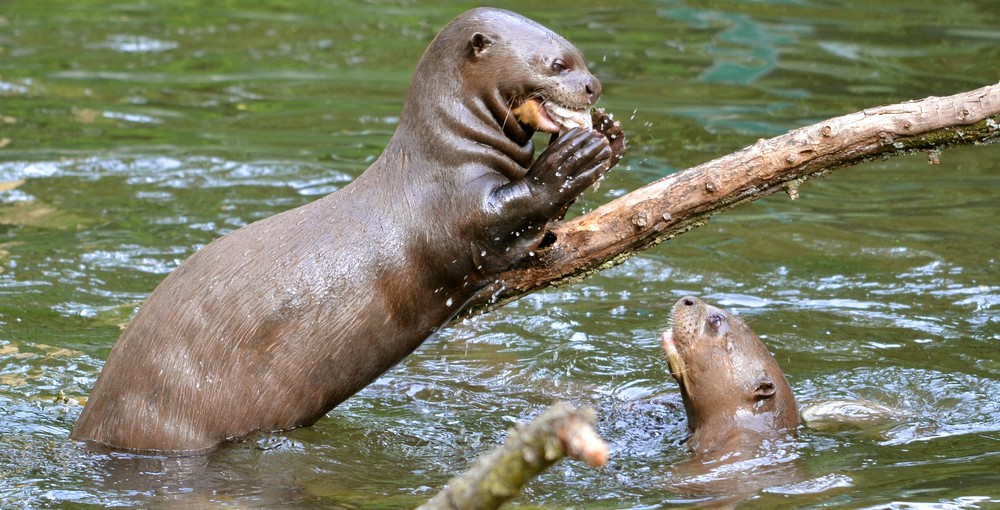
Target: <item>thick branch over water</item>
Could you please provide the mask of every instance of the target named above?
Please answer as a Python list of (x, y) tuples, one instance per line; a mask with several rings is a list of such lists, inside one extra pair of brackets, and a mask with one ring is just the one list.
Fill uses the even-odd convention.
[(556, 403), (529, 424), (513, 430), (502, 446), (484, 455), (464, 474), (451, 479), (446, 488), (417, 510), (482, 510), (499, 508), (502, 504), (518, 494), (524, 485), (564, 456), (570, 456), (596, 467), (604, 465), (607, 459), (607, 446), (593, 429), (596, 418), (593, 409), (587, 407), (576, 409), (567, 403)]
[(1000, 87), (999, 83), (968, 92), (873, 108), (831, 119), (765, 140), (731, 154), (658, 180), (579, 217), (552, 224), (549, 230), (555, 241), (537, 253), (529, 263), (503, 273), (496, 284), (483, 290), (469, 304), (460, 317), (490, 309), (549, 286), (575, 282), (596, 271), (617, 265), (636, 253), (707, 222), (712, 215), (782, 190), (795, 199), (800, 183), (835, 170), (875, 159), (926, 151), (930, 163), (937, 162), (937, 155), (943, 149), (960, 145), (980, 145), (996, 142), (1000, 137)]

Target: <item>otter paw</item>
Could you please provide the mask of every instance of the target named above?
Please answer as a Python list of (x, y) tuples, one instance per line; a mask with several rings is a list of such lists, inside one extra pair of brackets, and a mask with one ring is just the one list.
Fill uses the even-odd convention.
[(546, 148), (531, 167), (525, 177), (526, 182), (534, 189), (533, 194), (550, 196), (549, 202), (558, 205), (567, 204), (598, 180), (609, 169), (612, 156), (609, 140), (598, 131), (584, 128), (575, 128), (561, 135)]
[(516, 218), (520, 226), (512, 230), (521, 233), (541, 231), (547, 222), (562, 217), (570, 206), (585, 189), (597, 182), (609, 168), (612, 155), (608, 139), (596, 130), (584, 128), (574, 128), (555, 138), (540, 155), (522, 178), (504, 183), (493, 190), (487, 202), (487, 212), (500, 213), (506, 218)]
[(594, 129), (603, 134), (608, 140), (612, 151), (611, 166), (616, 165), (624, 156), (626, 152), (626, 137), (619, 121), (614, 120), (613, 115), (608, 113), (603, 108), (595, 108), (592, 112), (592, 118)]

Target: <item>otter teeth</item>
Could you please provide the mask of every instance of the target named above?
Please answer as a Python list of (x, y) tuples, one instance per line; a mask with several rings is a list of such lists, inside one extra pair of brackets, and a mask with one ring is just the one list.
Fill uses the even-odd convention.
[(567, 130), (579, 127), (592, 128), (592, 118), (590, 114), (586, 109), (580, 110), (571, 109), (554, 103), (548, 100), (544, 105), (546, 114), (555, 122)]

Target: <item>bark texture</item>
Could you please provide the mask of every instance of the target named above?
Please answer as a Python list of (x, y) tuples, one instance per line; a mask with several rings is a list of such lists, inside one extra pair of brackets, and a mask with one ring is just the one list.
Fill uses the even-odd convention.
[(930, 163), (936, 163), (939, 151), (953, 146), (990, 144), (1000, 139), (1000, 83), (962, 93), (873, 108), (819, 122), (771, 139), (761, 139), (752, 146), (695, 167), (668, 176), (625, 195), (582, 216), (549, 225), (548, 241), (529, 261), (502, 274), (494, 284), (477, 294), (457, 319), (497, 307), (548, 286), (574, 283), (595, 272), (618, 264), (638, 252), (707, 222), (712, 215), (782, 190), (796, 199), (799, 184), (834, 170), (876, 159), (925, 152)]

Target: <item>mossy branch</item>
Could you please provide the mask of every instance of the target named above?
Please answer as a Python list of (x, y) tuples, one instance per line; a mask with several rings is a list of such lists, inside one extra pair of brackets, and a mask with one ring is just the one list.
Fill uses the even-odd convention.
[(480, 457), (469, 471), (452, 479), (445, 488), (426, 504), (420, 506), (417, 510), (482, 510), (499, 508), (502, 504), (517, 495), (528, 482), (564, 456), (570, 456), (593, 466), (601, 466), (607, 461), (607, 447), (594, 430), (595, 412), (587, 407), (576, 409), (567, 403), (560, 402), (555, 404), (530, 423), (512, 430), (502, 446)]

